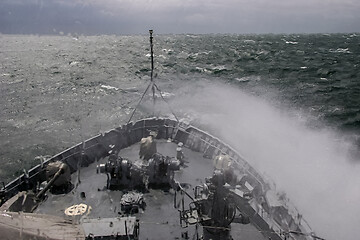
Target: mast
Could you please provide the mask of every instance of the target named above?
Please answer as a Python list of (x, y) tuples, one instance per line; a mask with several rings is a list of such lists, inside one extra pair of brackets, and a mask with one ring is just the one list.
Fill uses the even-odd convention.
[(150, 39), (151, 57), (151, 79), (150, 83), (147, 87), (145, 91), (141, 97), (137, 105), (134, 109), (127, 123), (129, 123), (134, 115), (136, 111), (138, 106), (139, 106), (145, 95), (151, 86), (153, 94), (154, 107), (155, 105), (155, 84), (153, 80), (153, 71), (154, 67), (153, 58), (153, 35), (152, 37), (153, 30), (149, 30), (150, 35)]
[(153, 114), (154, 116), (155, 108), (155, 87), (153, 77), (154, 68), (154, 64), (153, 47), (153, 38), (152, 33), (153, 35), (153, 30), (149, 30), (150, 38), (150, 45), (151, 61), (151, 79), (152, 87), (153, 103)]
[[(155, 96), (155, 92), (156, 90), (158, 91), (160, 96), (164, 101), (166, 103), (169, 105), (165, 99), (161, 92), (161, 91), (156, 84), (154, 80), (154, 63), (153, 44), (153, 30), (149, 30), (150, 38), (150, 43), (151, 63), (151, 80), (145, 91), (141, 97), (137, 105), (134, 109), (127, 123), (131, 123), (130, 122), (136, 111), (138, 107), (148, 91), (151, 86), (152, 91), (153, 101), (153, 116), (155, 116), (155, 100), (156, 100)], [(169, 107), (171, 112), (174, 116), (179, 123), (179, 120), (170, 107), (170, 105)]]
[(150, 36), (150, 41), (151, 57), (151, 80), (153, 83), (153, 72), (154, 68), (153, 53), (153, 38), (152, 33), (153, 35), (153, 30), (149, 30)]

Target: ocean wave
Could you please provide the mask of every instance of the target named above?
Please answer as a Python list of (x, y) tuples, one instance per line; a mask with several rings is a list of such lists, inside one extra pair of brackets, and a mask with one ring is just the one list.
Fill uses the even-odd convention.
[[(312, 34), (302, 35), (159, 35), (154, 45), (155, 55), (155, 72), (163, 77), (159, 81), (182, 84), (186, 81), (195, 82), (199, 79), (205, 79), (211, 82), (224, 82), (235, 85), (254, 95), (262, 97), (274, 93), (276, 99), (292, 108), (311, 109), (311, 114), (325, 123), (337, 127), (348, 124), (346, 110), (351, 108), (360, 113), (359, 98), (359, 76), (360, 48), (357, 34)], [(122, 107), (133, 107), (135, 99), (127, 100), (126, 97), (138, 97), (139, 94), (121, 94), (134, 87), (133, 92), (142, 91), (140, 86), (146, 85), (150, 77), (149, 51), (148, 39), (143, 36), (103, 36), (81, 37), (77, 42), (71, 38), (58, 36), (18, 37), (15, 43), (11, 37), (2, 36), (0, 48), (2, 54), (0, 79), (2, 86), (0, 104), (8, 109), (16, 109), (0, 116), (0, 120), (7, 118), (17, 119), (19, 113), (27, 111), (33, 115), (37, 115), (35, 111), (24, 107), (25, 101), (29, 107), (44, 102), (39, 98), (60, 99), (55, 107), (68, 107), (69, 103), (78, 101), (81, 96), (89, 96), (90, 104), (99, 104), (99, 98), (113, 103), (119, 100), (111, 98), (116, 95), (122, 97)], [(345, 111), (326, 112), (326, 107), (332, 105)], [(360, 126), (352, 125), (354, 134), (360, 134)], [(55, 110), (64, 115), (64, 110)], [(343, 116), (335, 118), (335, 113)], [(173, 90), (170, 85), (169, 94)], [(356, 118), (350, 121), (356, 122)], [(316, 106), (326, 106), (321, 108)]]
[(337, 48), (336, 50), (332, 49), (329, 50), (329, 52), (334, 53), (347, 53), (348, 54), (353, 53), (347, 48)]

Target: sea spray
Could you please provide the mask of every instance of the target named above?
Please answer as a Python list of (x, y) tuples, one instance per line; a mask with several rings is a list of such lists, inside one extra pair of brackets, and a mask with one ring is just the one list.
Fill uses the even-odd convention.
[(279, 192), (284, 191), (308, 221), (318, 235), (327, 239), (352, 239), (356, 236), (358, 227), (356, 223), (360, 223), (360, 192), (358, 186), (360, 179), (360, 165), (349, 160), (347, 156), (352, 145), (339, 135), (325, 128), (313, 129), (306, 126), (306, 117), (300, 113), (296, 114), (288, 109), (282, 109), (275, 107), (267, 100), (247, 94), (235, 87), (223, 84), (215, 84), (208, 81), (198, 81), (187, 86), (179, 88), (176, 93), (176, 97), (171, 103), (178, 112), (182, 112), (183, 116), (189, 118), (193, 123), (205, 126), (236, 149), (258, 170), (273, 179)]

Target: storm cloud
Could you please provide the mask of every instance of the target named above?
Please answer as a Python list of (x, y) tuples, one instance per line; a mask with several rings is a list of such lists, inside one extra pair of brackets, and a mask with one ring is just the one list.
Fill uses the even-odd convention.
[(7, 34), (83, 34), (87, 35), (108, 34), (137, 34), (146, 33), (149, 28), (155, 28), (157, 33), (322, 33), (345, 32), (360, 32), (360, 2), (353, 0), (304, 0), (300, 1), (290, 0), (201, 0), (195, 1), (181, 0), (84, 0), (4, 0), (0, 4), (0, 32)]

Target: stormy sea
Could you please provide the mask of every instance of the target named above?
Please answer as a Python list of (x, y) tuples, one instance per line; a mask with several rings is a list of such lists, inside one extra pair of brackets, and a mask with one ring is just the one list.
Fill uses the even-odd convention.
[[(200, 127), (223, 140), (234, 148), (262, 174), (275, 183), (278, 191), (283, 191), (303, 214), (318, 236), (328, 239), (357, 239), (360, 216), (360, 34), (247, 35), (154, 35), (154, 78), (166, 102), (158, 94), (154, 105), (149, 91), (135, 112), (134, 119), (150, 116), (172, 116), (172, 111), (179, 119)], [(0, 35), (0, 109), (0, 179), (5, 184), (39, 162), (38, 156), (51, 156), (86, 139), (127, 122), (149, 82), (151, 69), (149, 36), (145, 35), (127, 36), (56, 36)]]

